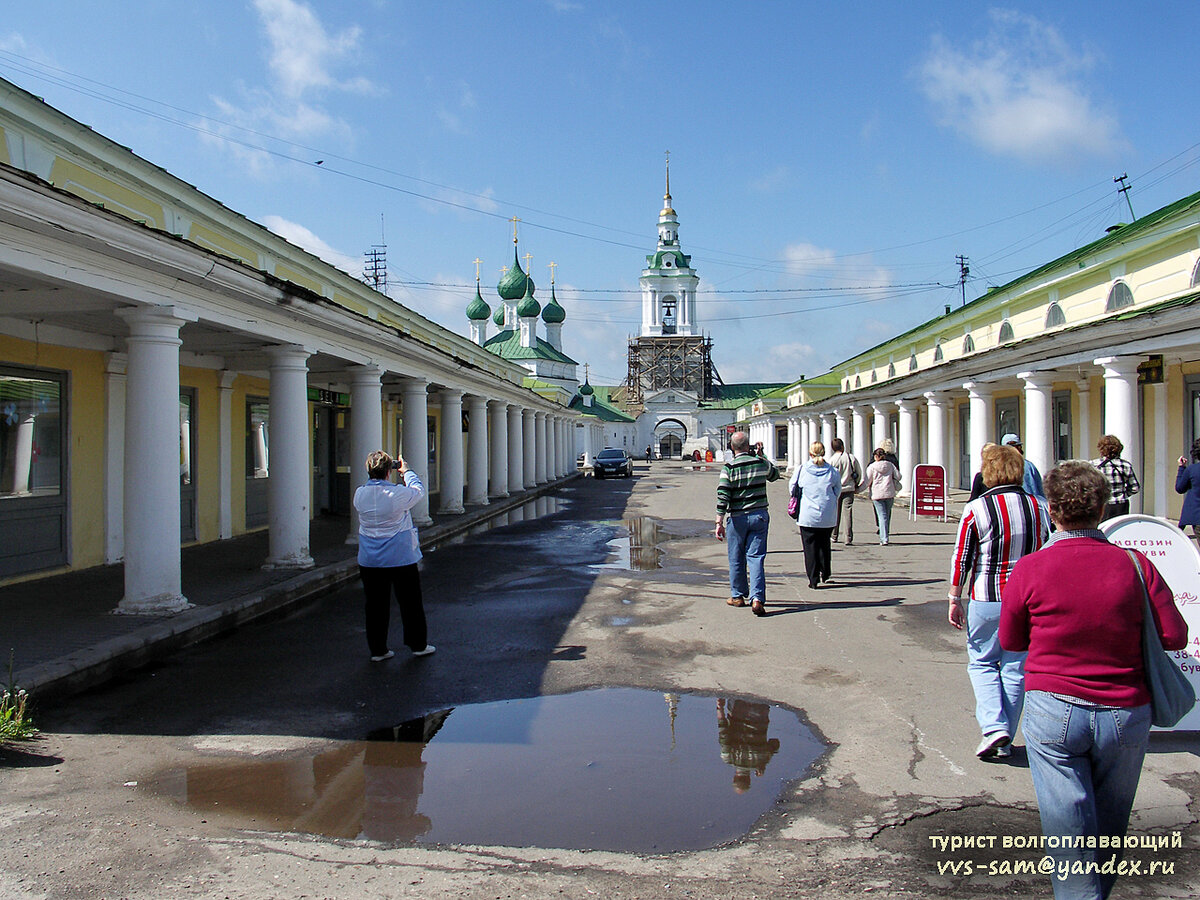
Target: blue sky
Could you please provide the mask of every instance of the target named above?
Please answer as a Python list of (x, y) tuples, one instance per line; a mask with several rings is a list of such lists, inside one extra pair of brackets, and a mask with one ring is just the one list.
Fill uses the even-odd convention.
[(591, 366), (593, 383), (618, 383), (625, 374), (626, 342), (640, 327), (639, 273), (654, 245), (667, 149), (681, 241), (701, 279), (699, 318), (714, 340), (714, 361), (724, 381), (788, 381), (815, 374), (960, 302), (956, 254), (970, 258), (968, 299), (1102, 235), (1105, 227), (1131, 216), (1112, 179), (1128, 172), (1138, 216), (1200, 189), (1200, 127), (1195, 2), (911, 3), (713, 2), (674, 4), (532, 0), (501, 3), (298, 0), (43, 2), (10, 5), (0, 26), (0, 75), (302, 246), (359, 275), (364, 250), (386, 238), (392, 297), (462, 335), (479, 256), (485, 298), (494, 308), (500, 267), (512, 261), (510, 216), (520, 216), (521, 255), (529, 251), (541, 301), (549, 299), (549, 262), (557, 262), (557, 295), (567, 312), (565, 351)]

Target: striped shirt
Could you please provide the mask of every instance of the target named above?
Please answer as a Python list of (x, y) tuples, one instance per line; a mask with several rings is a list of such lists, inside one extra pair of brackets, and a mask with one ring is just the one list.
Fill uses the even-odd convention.
[(1109, 479), (1112, 494), (1110, 502), (1114, 503), (1126, 501), (1133, 495), (1140, 491), (1140, 485), (1131, 463), (1119, 457), (1094, 460), (1093, 464)]
[(759, 509), (766, 509), (768, 505), (766, 483), (777, 480), (779, 476), (777, 468), (768, 460), (749, 453), (737, 455), (731, 462), (723, 464), (717, 491), (717, 516), (740, 515)]
[(998, 602), (1014, 565), (1018, 559), (1037, 550), (1046, 542), (1049, 532), (1048, 516), (1037, 500), (1018, 486), (1002, 485), (988, 491), (964, 507), (953, 559), (952, 580), (953, 585), (965, 585), (970, 578), (970, 598), (977, 601)]

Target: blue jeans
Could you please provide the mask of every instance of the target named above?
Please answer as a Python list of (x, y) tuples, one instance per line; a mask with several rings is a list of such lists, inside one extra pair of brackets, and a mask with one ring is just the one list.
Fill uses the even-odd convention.
[(1024, 701), (1024, 673), (1026, 653), (1006, 651), (999, 645), (998, 630), (1001, 602), (969, 601), (967, 609), (967, 627), (968, 673), (976, 700), (976, 718), (983, 735), (1003, 731), (1011, 737), (1015, 736)]
[(894, 498), (887, 498), (880, 500), (872, 499), (879, 529), (880, 544), (886, 544), (889, 540), (890, 521)]
[[(1034, 690), (1027, 694), (1024, 728), (1031, 774), (1036, 793), (1044, 836), (1125, 836), (1151, 728), (1149, 704), (1131, 708), (1090, 708), (1063, 701), (1049, 693)], [(1108, 897), (1116, 878), (1115, 871), (1098, 871), (1108, 863), (1113, 869), (1120, 858), (1119, 849), (1047, 848), (1059, 866), (1079, 862), (1089, 872), (1064, 878), (1052, 876), (1055, 900), (1101, 900)]]
[(767, 510), (761, 509), (744, 514), (729, 516), (726, 535), (730, 575), (731, 597), (766, 600), (765, 562), (769, 516)]

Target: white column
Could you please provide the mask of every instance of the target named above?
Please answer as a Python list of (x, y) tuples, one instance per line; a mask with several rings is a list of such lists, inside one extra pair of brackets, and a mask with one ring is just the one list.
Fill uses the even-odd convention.
[(1123, 457), (1130, 462), (1141, 481), (1145, 481), (1142, 466), (1143, 449), (1138, 417), (1138, 395), (1137, 366), (1142, 360), (1138, 357), (1106, 357), (1095, 360), (1095, 364), (1102, 367), (1105, 381), (1105, 400), (1104, 404), (1105, 432), (1116, 436), (1125, 447)]
[(232, 389), (237, 377), (237, 372), (225, 370), (220, 373), (218, 385), (219, 412), (218, 431), (219, 452), (218, 457), (218, 535), (221, 540), (233, 537), (233, 505), (232, 501), (233, 469), (233, 420)]
[[(412, 469), (427, 487), (429, 482), (428, 433), (428, 406), (427, 381), (422, 378), (405, 378), (402, 383), (402, 442), (401, 453), (408, 467)], [(428, 494), (411, 509), (411, 515), (415, 524), (419, 526), (432, 524)]]
[(462, 404), (463, 390), (445, 388), (440, 391), (441, 413), (441, 446), (439, 478), (440, 492), (439, 513), (458, 515), (463, 513), (464, 470), (462, 426)]
[(595, 439), (594, 441), (593, 427), (589, 419), (585, 419), (583, 425), (583, 443), (584, 463), (585, 469), (593, 465)]
[(1043, 474), (1052, 467), (1054, 460), (1053, 439), (1052, 404), (1053, 374), (1044, 372), (1022, 372), (1017, 375), (1025, 382), (1025, 426), (1024, 445), (1025, 455)]
[(111, 353), (106, 364), (106, 416), (104, 497), (105, 501), (105, 563), (112, 564), (122, 560), (124, 553), (124, 530), (123, 523), (125, 438), (126, 420), (126, 378), (127, 356), (123, 353)]
[(867, 418), (869, 407), (863, 406), (853, 406), (852, 411), (852, 423), (853, 453), (860, 463), (864, 470), (870, 461), (868, 455), (873, 449), (868, 442), (868, 431)]
[(891, 405), (890, 403), (876, 403), (873, 410), (873, 419), (872, 450), (881, 446), (885, 438), (889, 437), (888, 419)]
[(566, 467), (565, 442), (565, 421), (560, 417), (555, 417), (553, 422), (555, 473), (555, 478), (562, 478), (567, 474)]
[(477, 395), (469, 395), (467, 399), (468, 432), (467, 489), (466, 503), (470, 505), (488, 505), (488, 439), (487, 398)]
[(546, 424), (547, 413), (538, 411), (534, 414), (535, 436), (535, 480), (537, 484), (544, 484), (548, 481), (547, 468), (547, 460), (548, 448)]
[(119, 310), (130, 331), (127, 341), (125, 441), (123, 480), (124, 578), (125, 594), (115, 611), (130, 614), (170, 614), (189, 607), (181, 586), (179, 446), (179, 331), (186, 321), (176, 316), (172, 307)]
[(849, 422), (846, 408), (834, 410), (835, 436), (841, 439), (847, 451), (849, 451), (852, 443), (849, 426)]
[(924, 395), (928, 404), (928, 434), (929, 464), (944, 467), (948, 480), (949, 478), (947, 447), (948, 423), (948, 397), (944, 392), (931, 391)]
[(902, 492), (911, 495), (912, 489), (912, 475), (918, 460), (919, 443), (918, 430), (919, 411), (920, 401), (912, 398), (899, 400), (899, 445), (897, 452), (903, 483)]
[(1077, 383), (1076, 393), (1078, 398), (1079, 414), (1074, 436), (1076, 443), (1074, 450), (1076, 458), (1089, 460), (1097, 457), (1091, 433), (1090, 379), (1083, 377)]
[(821, 427), (821, 437), (820, 439), (824, 446), (827, 454), (831, 452), (830, 447), (832, 440), (835, 435), (835, 428), (834, 415), (831, 413), (824, 413), (820, 415)]
[(510, 494), (522, 491), (525, 483), (524, 468), (524, 434), (522, 408), (512, 403), (508, 408), (508, 490)]
[(536, 462), (537, 452), (536, 441), (535, 410), (525, 408), (522, 412), (523, 477), (523, 488), (532, 488), (536, 486)]
[(269, 347), (270, 368), (268, 455), (269, 463), (268, 501), (269, 553), (264, 569), (307, 569), (316, 565), (309, 552), (311, 471), (311, 445), (307, 391), (307, 363), (310, 353), (306, 348), (293, 345)]
[[(1168, 455), (1167, 450), (1169, 446), (1167, 404), (1167, 386), (1165, 382), (1153, 385), (1151, 389), (1154, 400), (1154, 434), (1155, 458), (1153, 470), (1153, 487), (1143, 485), (1143, 494), (1153, 497), (1149, 503), (1143, 501), (1140, 510), (1161, 517), (1167, 517), (1169, 492), (1173, 487), (1173, 481), (1176, 470), (1175, 460)], [(1138, 500), (1141, 495), (1135, 495), (1134, 502)], [(1131, 512), (1136, 510), (1131, 502)]]
[[(369, 481), (365, 464), (368, 455), (383, 448), (382, 421), (382, 369), (372, 365), (352, 366), (349, 371), (351, 385), (350, 444), (350, 496), (352, 501), (357, 488)], [(357, 511), (351, 502), (350, 530), (345, 543), (357, 545), (359, 524)]]
[(796, 466), (797, 453), (799, 441), (797, 423), (794, 417), (787, 418), (787, 444), (788, 448), (787, 459), (787, 465), (790, 470), (794, 470)]
[(508, 462), (509, 458), (508, 431), (508, 405), (505, 401), (491, 400), (488, 405), (490, 419), (489, 438), (490, 476), (489, 496), (495, 498), (505, 498), (509, 496), (508, 484), (509, 480)]
[(971, 470), (967, 480), (981, 470), (983, 445), (989, 441), (989, 433), (994, 418), (993, 399), (993, 388), (988, 384), (968, 382), (962, 386), (968, 391), (969, 399), (970, 456)]

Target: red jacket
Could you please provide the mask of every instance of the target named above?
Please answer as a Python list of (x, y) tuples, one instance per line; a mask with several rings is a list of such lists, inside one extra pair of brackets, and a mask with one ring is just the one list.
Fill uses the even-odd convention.
[[(1061, 539), (1016, 562), (1003, 593), (999, 632), (1000, 646), (1009, 651), (1029, 651), (1026, 663), (1026, 689), (1059, 693), (1114, 707), (1132, 707), (1149, 703), (1141, 652), (1143, 603), (1141, 586), (1127, 553), (1121, 548), (1090, 536)], [(1172, 591), (1148, 559), (1135, 551), (1148, 587), (1160, 638), (1166, 650), (1183, 649), (1187, 643), (1187, 624), (1175, 606)]]

